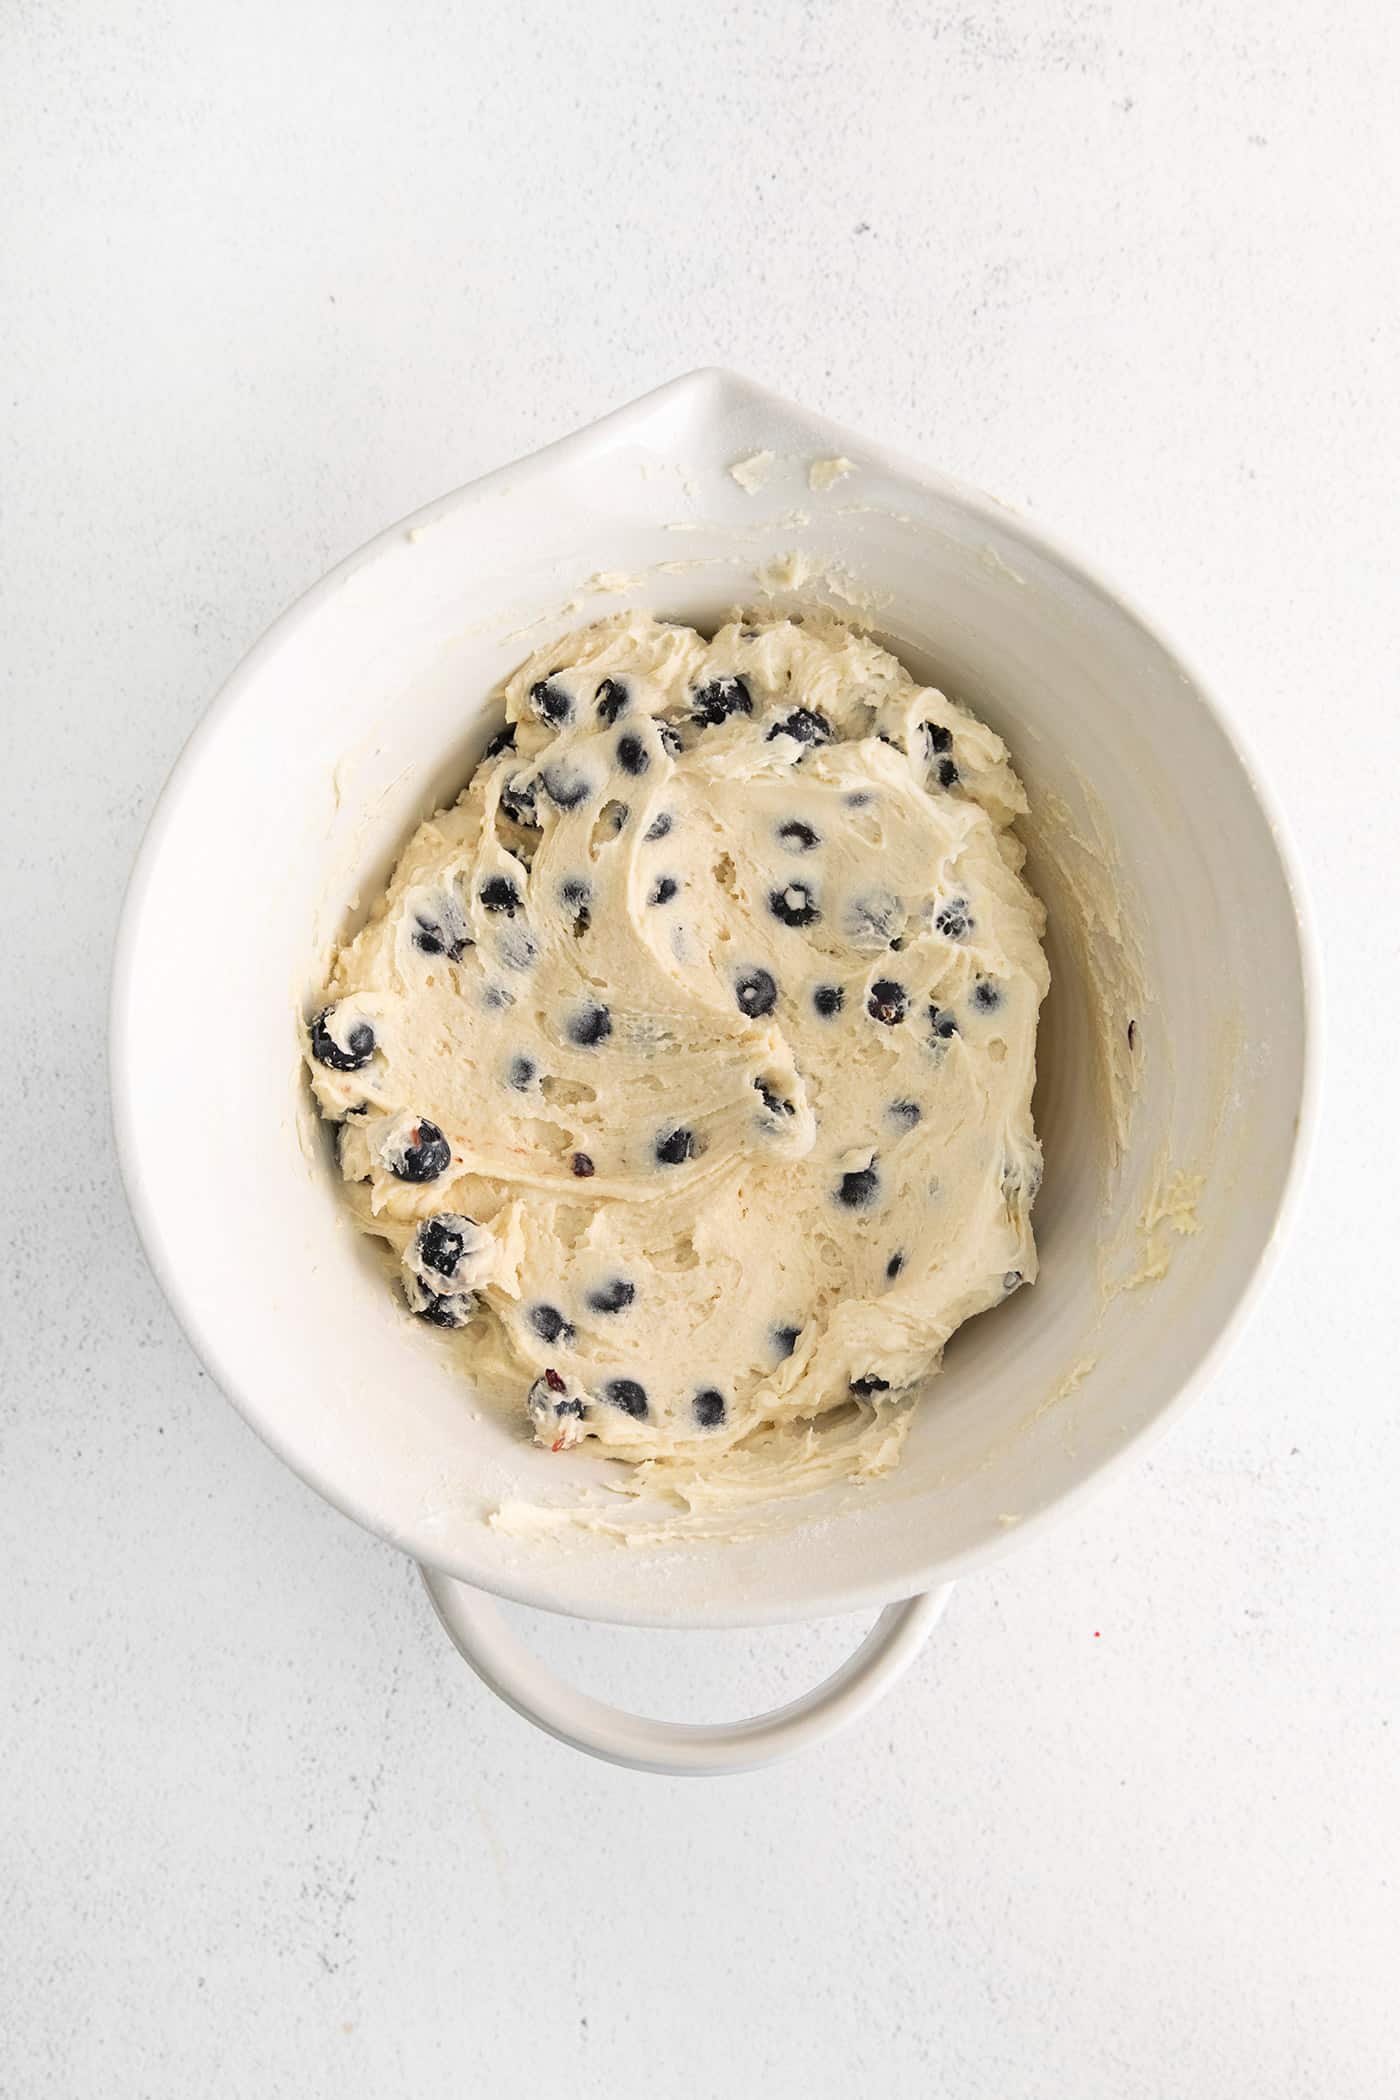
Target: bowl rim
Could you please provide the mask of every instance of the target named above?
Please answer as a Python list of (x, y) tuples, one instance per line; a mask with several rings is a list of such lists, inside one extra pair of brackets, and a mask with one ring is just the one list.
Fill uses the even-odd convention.
[[(511, 1602), (560, 1614), (644, 1627), (683, 1629), (749, 1628), (873, 1610), (1000, 1560), (1069, 1515), (1151, 1447), (1217, 1374), (1261, 1296), (1294, 1220), (1317, 1140), (1322, 1086), (1322, 971), (1312, 907), (1287, 819), (1240, 721), (1156, 620), (1070, 541), (970, 484), (826, 419), (722, 367), (703, 365), (539, 448), (450, 491), (381, 529), (285, 607), (236, 665), (181, 746), (151, 810), (128, 877), (114, 947), (109, 1001), (108, 1072), (112, 1132), (122, 1184), (143, 1253), (195, 1356), (224, 1396), (277, 1457), (335, 1509), (410, 1556)], [(694, 413), (704, 409), (729, 397), (764, 415), (799, 421), (816, 439), (920, 487), (1001, 533), (1010, 531), (1132, 622), (1180, 673), (1229, 745), (1265, 818), (1291, 905), (1298, 951), (1301, 998), (1300, 1087), (1287, 1165), (1272, 1225), (1226, 1318), (1174, 1395), (1114, 1449), (1087, 1463), (1081, 1478), (1005, 1532), (954, 1554), (932, 1557), (906, 1577), (829, 1585), (793, 1602), (747, 1602), (739, 1609), (573, 1613), (550, 1581), (524, 1569), (486, 1573), (442, 1556), (439, 1542), (396, 1523), (322, 1477), (303, 1451), (293, 1452), (198, 1323), (146, 1182), (137, 1136), (130, 1038), (134, 965), (143, 911), (178, 804), (203, 752), (288, 639), (356, 576), (402, 545), (405, 537), (530, 471), (532, 479), (602, 437), (688, 399)]]

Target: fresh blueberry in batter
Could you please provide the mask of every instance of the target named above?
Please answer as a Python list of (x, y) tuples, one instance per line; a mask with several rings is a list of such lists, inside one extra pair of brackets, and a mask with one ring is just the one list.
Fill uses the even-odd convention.
[(894, 980), (880, 979), (872, 984), (867, 1002), (867, 1010), (873, 1019), (885, 1026), (895, 1026), (905, 1018), (908, 1002), (907, 993), (903, 985)]
[(959, 1030), (957, 1020), (949, 1009), (939, 1007), (930, 1001), (929, 1011), (930, 1025), (935, 1038), (947, 1040), (958, 1034)]
[(476, 1300), (472, 1295), (440, 1295), (427, 1291), (417, 1294), (422, 1300), (415, 1304), (410, 1300), (415, 1316), (442, 1329), (459, 1330), (467, 1325), (475, 1308)]
[(605, 724), (612, 725), (626, 709), (630, 697), (626, 685), (612, 678), (604, 678), (598, 686), (595, 695), (598, 715)]
[(935, 927), (947, 939), (958, 942), (964, 941), (975, 925), (965, 897), (959, 896), (952, 899), (939, 910), (935, 918)]
[(617, 760), (623, 771), (632, 776), (639, 776), (647, 770), (650, 762), (644, 742), (639, 735), (630, 732), (619, 738), (616, 748)]
[(958, 783), (960, 776), (957, 766), (951, 758), (943, 757), (938, 760), (936, 768), (936, 776), (940, 785), (946, 789), (951, 789)]
[(777, 1326), (771, 1332), (771, 1341), (780, 1360), (785, 1359), (791, 1355), (801, 1334), (801, 1326)]
[(840, 1012), (844, 1005), (845, 993), (840, 986), (825, 984), (816, 986), (813, 993), (813, 1003), (816, 1013), (824, 1018), (831, 1018)]
[(718, 726), (737, 713), (752, 715), (753, 703), (745, 680), (737, 676), (722, 676), (702, 686), (693, 694), (693, 719), (704, 726)]
[(684, 749), (684, 742), (679, 730), (670, 722), (658, 719), (656, 723), (657, 732), (664, 751), (673, 759), (679, 757)]
[(508, 877), (496, 875), (489, 878), (482, 885), (479, 894), (479, 900), (485, 911), (513, 916), (521, 905), (520, 891), (514, 881)]
[(812, 892), (805, 884), (793, 883), (769, 893), (769, 906), (772, 914), (789, 927), (800, 928), (813, 923), (821, 916)]
[(516, 724), (508, 722), (492, 736), (486, 747), (483, 757), (488, 760), (507, 750), (514, 751), (516, 742)]
[(524, 1055), (517, 1055), (511, 1062), (508, 1077), (508, 1082), (512, 1089), (522, 1092), (527, 1091), (537, 1074), (537, 1066), (532, 1059)]
[(412, 938), (413, 946), (421, 952), (430, 955), (445, 955), (449, 961), (456, 962), (472, 944), (458, 918), (455, 907), (445, 901), (439, 918), (423, 912), (415, 914), (415, 928)]
[(612, 1021), (609, 1009), (605, 1005), (591, 1004), (580, 1009), (570, 1017), (567, 1026), (568, 1038), (579, 1047), (594, 1047), (606, 1040), (612, 1034)]
[(524, 829), (536, 830), (540, 828), (536, 805), (535, 786), (522, 776), (518, 776), (502, 787), (499, 798), (500, 808), (511, 820)]
[(562, 1343), (567, 1346), (575, 1339), (574, 1329), (557, 1307), (541, 1303), (531, 1307), (528, 1314), (529, 1325), (546, 1344)]
[(591, 888), (587, 882), (579, 878), (569, 878), (560, 884), (559, 891), (560, 902), (573, 911), (573, 933), (576, 938), (581, 938), (591, 925)]
[(844, 1173), (836, 1191), (837, 1199), (843, 1206), (854, 1209), (868, 1208), (879, 1194), (880, 1183), (874, 1159), (866, 1168)]
[(391, 1172), (399, 1179), (412, 1183), (423, 1183), (438, 1178), (451, 1162), (451, 1149), (441, 1130), (432, 1122), (422, 1119), (410, 1133), (410, 1143), (396, 1156), (387, 1161)]
[(867, 1374), (849, 1382), (849, 1389), (853, 1395), (860, 1397), (870, 1397), (878, 1393), (890, 1391), (889, 1381), (874, 1374)]
[(646, 1420), (650, 1411), (646, 1391), (640, 1383), (630, 1378), (616, 1378), (606, 1382), (602, 1390), (604, 1400), (635, 1420)]
[(323, 1066), (336, 1071), (349, 1072), (361, 1069), (371, 1061), (376, 1051), (376, 1035), (369, 1021), (354, 1022), (346, 1033), (344, 1047), (334, 1039), (327, 1024), (336, 1011), (335, 1007), (327, 1006), (312, 1020), (309, 1033), (312, 1056)]
[(530, 687), (529, 694), (531, 705), (542, 720), (556, 728), (572, 720), (574, 709), (572, 698), (564, 688), (553, 680), (541, 680)]
[(592, 790), (592, 785), (585, 775), (562, 764), (547, 764), (541, 768), (540, 780), (551, 800), (563, 811), (574, 809), (587, 800)]
[(918, 1103), (910, 1099), (899, 1099), (889, 1104), (886, 1114), (893, 1123), (905, 1129), (911, 1129), (921, 1121), (922, 1112)]
[(632, 1305), (636, 1296), (636, 1287), (632, 1282), (623, 1278), (618, 1278), (588, 1293), (587, 1302), (591, 1310), (601, 1314), (615, 1314), (623, 1311)]
[(780, 841), (794, 851), (810, 851), (820, 843), (819, 835), (809, 824), (793, 818), (780, 826), (777, 834)]
[(450, 1282), (454, 1279), (464, 1251), (469, 1233), (475, 1233), (474, 1220), (459, 1215), (445, 1213), (423, 1220), (415, 1233), (414, 1254), (417, 1264)]
[(696, 1133), (683, 1126), (678, 1126), (659, 1135), (655, 1142), (654, 1151), (657, 1162), (664, 1165), (681, 1165), (699, 1156), (701, 1148)]
[(693, 1410), (698, 1426), (707, 1429), (719, 1426), (725, 1421), (727, 1409), (724, 1397), (716, 1388), (705, 1388), (696, 1394), (693, 1404)]
[(979, 978), (973, 988), (971, 996), (972, 1004), (982, 1012), (991, 1012), (996, 1010), (1002, 1005), (1002, 994), (999, 986), (987, 978)]
[(760, 1078), (756, 1078), (753, 1083), (755, 1088), (759, 1092), (764, 1105), (770, 1114), (779, 1117), (792, 1117), (795, 1113), (795, 1105), (779, 1096)]
[(771, 973), (762, 968), (754, 968), (743, 975), (736, 984), (736, 1002), (741, 1012), (752, 1019), (764, 1017), (774, 1012), (777, 999), (777, 984)]
[(663, 811), (658, 814), (644, 835), (645, 842), (654, 842), (668, 835), (672, 829), (673, 820), (670, 814)]
[(658, 906), (666, 904), (678, 894), (679, 884), (673, 877), (663, 876), (657, 880), (648, 897), (649, 906)]
[(587, 1154), (581, 1151), (577, 1151), (572, 1155), (571, 1164), (571, 1170), (576, 1178), (591, 1178), (596, 1170), (592, 1158)]
[(931, 754), (936, 755), (946, 754), (952, 749), (953, 739), (951, 731), (940, 724), (928, 720), (923, 726)]
[(767, 740), (771, 741), (784, 734), (807, 747), (831, 741), (831, 727), (826, 717), (816, 710), (798, 706), (769, 730)]
[(887, 1279), (892, 1282), (897, 1279), (904, 1265), (905, 1257), (902, 1252), (896, 1251), (888, 1260), (885, 1271)]

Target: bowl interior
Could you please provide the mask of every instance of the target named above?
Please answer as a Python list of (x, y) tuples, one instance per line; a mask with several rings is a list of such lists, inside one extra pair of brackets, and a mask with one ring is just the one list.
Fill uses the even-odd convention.
[[(331, 1500), (420, 1558), (525, 1602), (635, 1623), (746, 1623), (839, 1610), (903, 1595), (1007, 1545), (1149, 1431), (1202, 1372), (1246, 1295), (1279, 1216), (1305, 1093), (1305, 973), (1295, 904), (1266, 813), (1214, 711), (1175, 656), (1118, 598), (1007, 512), (723, 375), (700, 374), (436, 505), (355, 557), (280, 621), (232, 680), (171, 777), (132, 881), (114, 995), (114, 1096), (123, 1165), (142, 1236), (167, 1292), (214, 1375), (262, 1434)], [(635, 1540), (538, 1518), (542, 1506), (616, 1502), (606, 1461), (539, 1452), (500, 1407), (465, 1388), (440, 1340), (398, 1309), (369, 1246), (348, 1226), (300, 1072), (293, 1014), (316, 991), (327, 951), (369, 905), (416, 821), (457, 792), (489, 732), (483, 696), (540, 639), (630, 602), (709, 627), (762, 594), (765, 567), (796, 552), (781, 606), (821, 601), (862, 618), (919, 674), (964, 700), (1005, 735), (1032, 798), (1030, 877), (1049, 907), (1053, 987), (1043, 1020), (1037, 1105), (1047, 1164), (1037, 1215), (1041, 1281), (957, 1336), (921, 1404), (902, 1465), (883, 1479), (740, 1511), (723, 1547), (644, 1503), (624, 1505)], [(767, 483), (749, 495), (726, 470), (758, 449), (775, 454)], [(225, 1017), (225, 1049), (192, 1053), (192, 1015)], [(822, 490), (809, 488), (811, 462), (844, 454), (856, 469)], [(191, 942), (193, 925), (221, 927), (217, 943)]]

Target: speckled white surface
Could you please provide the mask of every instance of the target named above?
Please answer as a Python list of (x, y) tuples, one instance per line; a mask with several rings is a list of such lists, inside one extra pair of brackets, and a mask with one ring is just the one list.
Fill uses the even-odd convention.
[[(358, 6), (22, 0), (1, 19), (0, 502), (7, 695), (0, 787), (8, 1154), (30, 1199), (10, 1205), (0, 1490), (0, 2093), (5, 2100), (446, 2095), (936, 2095), (1389, 2100), (1397, 2072), (1400, 1411), (1396, 1409), (1397, 970), (1396, 209), (1382, 182), (1400, 76), (1393, 10), (1297, 4), (736, 7)], [(1321, 1143), (1294, 1240), (1246, 1340), (1206, 1401), (1131, 1480), (1047, 1542), (962, 1590), (916, 1672), (862, 1730), (796, 1765), (713, 1786), (647, 1780), (585, 1764), (496, 1707), (451, 1655), (407, 1567), (281, 1471), (202, 1377), (138, 1257), (113, 1174), (103, 1089), (104, 980), (122, 878), (163, 773), (213, 691), (280, 606), (388, 519), (675, 373), (718, 360), (965, 476), (1071, 533), (1142, 597), (1238, 704), (1290, 813), (1318, 902), (1333, 1017)], [(713, 1716), (795, 1689), (850, 1643), (849, 1627), (745, 1637), (624, 1634), (535, 1621), (540, 1647), (593, 1686), (661, 1712)]]

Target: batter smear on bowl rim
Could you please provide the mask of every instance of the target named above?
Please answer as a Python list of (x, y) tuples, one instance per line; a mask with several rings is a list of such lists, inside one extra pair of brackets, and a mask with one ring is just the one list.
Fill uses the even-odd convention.
[(1031, 1209), (1041, 1170), (1031, 1111), (1038, 1011), (1048, 985), (1042, 907), (1021, 878), (1023, 851), (1012, 825), (1028, 804), (999, 737), (864, 636), (825, 614), (734, 621), (712, 638), (633, 612), (543, 648), (504, 684), (506, 720), (457, 803), (419, 827), (369, 922), (340, 952), (303, 1034), (307, 1063), (357, 1221), (392, 1248), (409, 1309), (453, 1337), (469, 1377), (514, 1395), (537, 1440), (558, 1451), (586, 1440), (623, 1460), (704, 1463), (822, 1421), (868, 1419), (880, 1449), (955, 1328), (1035, 1278)]

